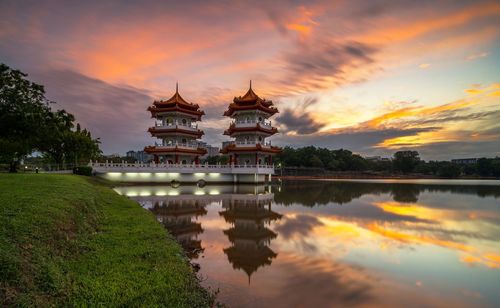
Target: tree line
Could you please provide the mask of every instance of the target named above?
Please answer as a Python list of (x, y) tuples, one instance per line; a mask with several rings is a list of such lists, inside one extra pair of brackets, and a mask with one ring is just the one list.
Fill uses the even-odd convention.
[(452, 178), (462, 176), (500, 177), (500, 158), (479, 158), (476, 163), (468, 164), (459, 164), (448, 161), (423, 161), (417, 151), (399, 151), (395, 153), (391, 159), (383, 160), (373, 160), (365, 158), (348, 150), (343, 149), (333, 150), (311, 146), (297, 148), (285, 147), (282, 152), (277, 155), (274, 162), (283, 168), (290, 167), (319, 168), (330, 171), (371, 171), (392, 174), (418, 174)]
[(45, 161), (61, 165), (68, 163), (76, 164), (88, 161), (97, 157), (101, 154), (99, 147), (100, 142), (98, 138), (92, 138), (91, 133), (86, 129), (82, 129), (79, 124), (75, 122), (75, 117), (64, 110), (57, 110), (53, 111), (51, 107), (54, 103), (46, 98), (44, 87), (28, 80), (26, 74), (18, 70), (13, 69), (4, 64), (0, 63), (0, 163), (9, 164), (9, 172), (15, 172), (21, 160), (35, 152), (39, 152), (43, 157)]

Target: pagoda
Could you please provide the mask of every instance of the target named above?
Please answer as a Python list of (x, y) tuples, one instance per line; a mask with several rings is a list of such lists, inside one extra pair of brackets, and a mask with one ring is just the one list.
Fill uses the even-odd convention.
[(198, 140), (204, 133), (198, 127), (197, 123), (205, 113), (199, 109), (199, 105), (190, 103), (183, 99), (179, 93), (177, 83), (176, 86), (176, 92), (170, 99), (166, 100), (154, 101), (152, 105), (147, 110), (151, 112), (151, 116), (156, 119), (155, 126), (148, 129), (152, 136), (157, 138), (161, 141), (153, 146), (144, 147), (145, 152), (153, 155), (155, 163), (184, 164), (199, 164), (199, 157), (206, 154), (206, 149), (200, 147)]
[(271, 240), (277, 237), (277, 234), (266, 227), (272, 221), (280, 219), (283, 216), (271, 210), (271, 205), (272, 199), (267, 199), (259, 200), (260, 195), (255, 195), (255, 199), (243, 198), (240, 200), (231, 200), (223, 201), (223, 206), (226, 210), (219, 213), (226, 221), (234, 226), (223, 231), (232, 244), (230, 247), (223, 249), (234, 269), (241, 269), (246, 273), (250, 282), (250, 276), (261, 267), (272, 264), (272, 259), (276, 258), (277, 254), (269, 248)]
[(176, 240), (183, 248), (190, 259), (194, 259), (198, 258), (200, 252), (204, 250), (201, 245), (201, 240), (198, 239), (198, 235), (204, 232), (200, 222), (195, 222), (199, 216), (207, 215), (207, 211), (205, 208), (206, 202), (195, 200), (166, 200), (162, 202), (156, 202), (150, 210)]
[(224, 134), (236, 139), (221, 149), (221, 153), (229, 155), (229, 164), (242, 165), (272, 165), (272, 156), (280, 152), (280, 148), (273, 146), (265, 139), (277, 133), (277, 129), (273, 127), (268, 119), (279, 111), (273, 105), (272, 101), (261, 98), (253, 91), (251, 81), (249, 89), (245, 95), (239, 97), (235, 97), (223, 115), (230, 117), (234, 120)]

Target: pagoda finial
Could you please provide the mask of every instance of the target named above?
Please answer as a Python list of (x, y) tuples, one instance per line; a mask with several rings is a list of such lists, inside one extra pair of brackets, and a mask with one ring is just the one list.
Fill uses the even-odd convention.
[(252, 80), (250, 80), (250, 89), (252, 89)]
[(178, 93), (178, 81), (176, 81), (176, 93)]

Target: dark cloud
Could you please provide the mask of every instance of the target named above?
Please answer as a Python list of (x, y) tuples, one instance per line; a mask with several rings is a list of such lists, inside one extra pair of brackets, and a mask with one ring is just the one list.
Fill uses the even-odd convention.
[(102, 148), (105, 153), (123, 153), (131, 149), (142, 149), (146, 145), (150, 144), (154, 141), (148, 136), (147, 129), (153, 123), (146, 109), (153, 100), (148, 91), (126, 86), (112, 85), (103, 81), (89, 77), (74, 71), (66, 70), (51, 70), (49, 71), (34, 71), (28, 78), (45, 85), (48, 98), (57, 102), (52, 108), (65, 109), (71, 113), (75, 114), (77, 122), (81, 123), (83, 127), (89, 128), (94, 137), (100, 137), (102, 142)]
[(282, 280), (286, 283), (275, 291), (279, 292), (278, 295), (268, 299), (267, 303), (271, 307), (346, 307), (359, 306), (364, 304), (368, 304), (375, 299), (374, 288), (377, 279), (360, 267), (353, 266), (343, 263), (330, 262), (327, 264), (322, 260), (311, 258), (305, 258), (297, 262), (300, 267), (290, 263), (283, 263), (275, 266), (283, 267), (282, 271), (287, 277)]
[(276, 119), (278, 123), (282, 124), (281, 129), (282, 132), (295, 132), (300, 135), (306, 135), (315, 133), (319, 131), (324, 125), (315, 121), (312, 115), (307, 109), (309, 107), (315, 105), (319, 100), (315, 97), (307, 97), (299, 102), (294, 109), (289, 108), (285, 108)]
[(285, 53), (284, 58), (286, 68), (288, 72), (286, 79), (282, 82), (290, 84), (305, 84), (315, 86), (323, 82), (327, 79), (333, 79), (335, 84), (339, 84), (345, 82), (346, 75), (347, 71), (363, 65), (374, 63), (373, 56), (378, 50), (374, 47), (355, 41), (347, 42), (325, 41), (318, 40), (305, 43), (299, 44), (295, 50)]
[(274, 228), (278, 233), (286, 239), (288, 239), (297, 234), (297, 235), (306, 236), (314, 227), (324, 225), (318, 218), (308, 215), (300, 214), (292, 218), (285, 217), (284, 222)]
[(306, 135), (318, 132), (324, 125), (316, 122), (308, 112), (296, 113), (290, 109), (285, 109), (281, 114), (281, 115), (275, 119), (286, 127), (285, 132), (295, 131), (298, 134), (302, 135)]
[[(276, 138), (277, 143), (284, 145), (291, 144), (295, 146), (307, 146), (312, 145), (334, 149), (344, 148), (349, 149), (357, 153), (368, 154), (375, 152), (374, 147), (383, 141), (388, 139), (405, 136), (411, 136), (421, 132), (433, 131), (439, 128), (434, 127), (424, 128), (400, 129), (395, 128), (376, 130), (350, 131), (346, 130), (337, 132), (325, 133), (313, 135), (301, 136), (292, 136), (282, 135)], [(392, 151), (385, 149), (379, 149), (379, 151), (385, 151), (386, 154)]]

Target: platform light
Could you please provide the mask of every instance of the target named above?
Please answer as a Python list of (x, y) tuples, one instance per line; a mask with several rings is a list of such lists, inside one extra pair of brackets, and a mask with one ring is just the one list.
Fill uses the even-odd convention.
[(166, 177), (167, 175), (168, 174), (163, 172), (161, 173), (155, 173), (155, 176), (160, 177)]
[(221, 193), (217, 190), (212, 190), (208, 193), (211, 195), (218, 195)]
[(212, 177), (219, 177), (220, 175), (220, 173), (210, 173), (209, 175)]
[(122, 174), (119, 172), (110, 172), (106, 174), (109, 176), (112, 177), (118, 177)]
[(205, 175), (205, 173), (194, 173), (195, 176), (200, 177)]
[(138, 196), (138, 193), (134, 191), (129, 191), (131, 192), (127, 192), (126, 195), (127, 196), (129, 197), (133, 197)]
[(177, 177), (181, 174), (179, 173), (169, 173), (168, 172), (169, 176), (173, 177)]
[(204, 195), (207, 194), (203, 191), (195, 191), (194, 194), (197, 195)]
[(151, 196), (151, 193), (148, 191), (143, 191), (138, 195), (143, 196)]
[(179, 194), (179, 192), (177, 191), (171, 191), (167, 194), (170, 196), (178, 196)]
[(167, 194), (167, 192), (162, 190), (160, 191), (158, 191), (154, 194), (157, 196), (166, 196)]
[(137, 173), (125, 173), (126, 176), (131, 177), (135, 177), (139, 174)]
[(139, 173), (141, 177), (150, 177), (152, 173)]

